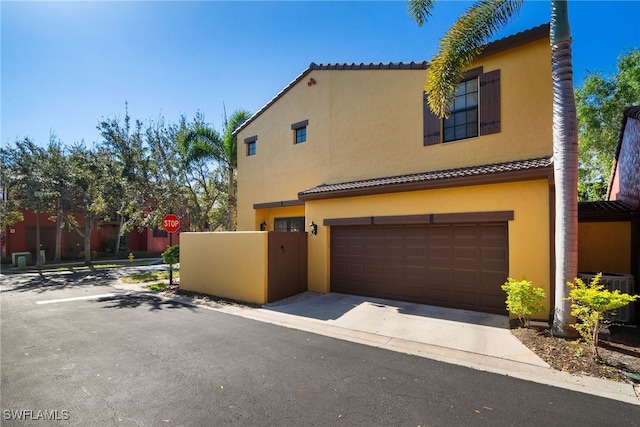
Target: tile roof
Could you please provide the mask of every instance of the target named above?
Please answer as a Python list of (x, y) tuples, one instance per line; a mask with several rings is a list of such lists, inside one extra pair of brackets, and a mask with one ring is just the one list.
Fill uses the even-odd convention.
[(428, 61), (419, 62), (415, 62), (399, 62), (377, 63), (367, 63), (369, 64), (362, 63), (358, 64), (354, 63), (319, 64), (311, 63), (309, 67), (310, 70), (382, 70), (411, 69), (426, 70), (428, 66)]
[(578, 205), (578, 215), (580, 219), (585, 219), (589, 217), (618, 216), (625, 216), (634, 214), (638, 212), (635, 208), (621, 201), (595, 201), (593, 202), (580, 202)]
[(324, 184), (299, 192), (298, 197), (302, 199), (317, 196), (347, 192), (350, 193), (355, 191), (382, 188), (392, 189), (399, 186), (417, 185), (455, 179), (488, 176), (507, 173), (520, 172), (550, 168), (553, 162), (550, 157), (522, 160), (493, 164), (427, 172), (361, 180), (332, 184)]
[[(358, 64), (354, 63), (316, 64), (312, 62), (307, 69), (306, 69), (255, 113), (244, 123), (235, 130), (234, 135), (236, 135), (265, 111), (294, 86), (302, 80), (310, 73), (315, 70), (375, 70), (428, 69), (428, 61), (415, 62), (411, 62), (365, 63)], [(547, 23), (491, 42), (485, 45), (479, 56), (479, 58), (521, 45), (544, 37), (548, 37), (550, 25)]]

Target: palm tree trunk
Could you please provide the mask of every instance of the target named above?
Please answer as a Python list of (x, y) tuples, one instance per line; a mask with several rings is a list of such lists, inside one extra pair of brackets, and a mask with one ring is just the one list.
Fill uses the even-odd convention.
[(234, 183), (234, 168), (229, 164), (228, 169), (229, 176), (228, 179), (228, 231), (234, 231), (235, 229), (234, 225), (235, 213), (235, 206)]
[(574, 321), (571, 315), (571, 303), (566, 299), (569, 294), (569, 288), (566, 283), (574, 280), (577, 275), (577, 243), (578, 233), (577, 210), (578, 144), (576, 111), (573, 84), (571, 41), (566, 1), (558, 0), (552, 2), (551, 38), (552, 56), (553, 100), (553, 146), (554, 156), (555, 206), (555, 306), (552, 333), (557, 336), (572, 336), (574, 331), (569, 326)]

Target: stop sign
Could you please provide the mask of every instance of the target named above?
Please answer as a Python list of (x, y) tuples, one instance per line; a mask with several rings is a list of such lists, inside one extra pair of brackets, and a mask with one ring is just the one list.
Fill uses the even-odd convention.
[(180, 223), (179, 219), (176, 215), (172, 214), (167, 214), (164, 218), (162, 223), (165, 230), (169, 233), (175, 233), (180, 227)]

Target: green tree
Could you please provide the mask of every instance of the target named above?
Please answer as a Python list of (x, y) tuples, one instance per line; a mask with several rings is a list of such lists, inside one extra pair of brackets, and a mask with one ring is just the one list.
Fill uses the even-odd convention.
[(61, 261), (61, 250), (62, 232), (65, 225), (63, 209), (63, 200), (69, 186), (70, 178), (68, 169), (66, 149), (56, 135), (52, 133), (46, 151), (45, 173), (47, 174), (48, 180), (51, 184), (50, 193), (55, 199), (55, 212), (52, 217), (56, 222), (56, 239), (55, 246), (54, 261)]
[(575, 91), (579, 134), (579, 181), (578, 194), (581, 201), (605, 200), (620, 129), (620, 121), (624, 108), (631, 105), (640, 105), (640, 49), (636, 48), (625, 53), (618, 58), (617, 71), (613, 76), (606, 76), (598, 71), (590, 73)]
[(237, 139), (233, 134), (251, 115), (247, 110), (235, 110), (228, 120), (225, 113), (224, 131), (222, 135), (211, 127), (201, 122), (196, 122), (193, 127), (184, 133), (180, 140), (181, 147), (190, 162), (212, 159), (222, 164), (226, 169), (225, 174), (227, 178), (227, 193), (228, 197), (227, 204), (227, 230), (235, 230), (236, 206), (235, 190), (236, 186), (237, 152)]
[(236, 179), (237, 161), (237, 139), (234, 133), (239, 127), (251, 117), (251, 113), (247, 110), (240, 109), (233, 112), (230, 118), (227, 120), (225, 112), (225, 119), (223, 139), (223, 157), (220, 159), (227, 168), (228, 182), (228, 230), (236, 230), (236, 211), (237, 201), (235, 196), (237, 183)]
[[(571, 314), (570, 303), (565, 299), (568, 293), (567, 282), (577, 275), (577, 190), (578, 172), (577, 125), (573, 83), (571, 37), (566, 0), (552, 0), (550, 34), (553, 89), (553, 143), (555, 188), (556, 196), (555, 299), (556, 303), (552, 331), (557, 336), (571, 336)], [(431, 61), (425, 87), (428, 103), (432, 111), (441, 117), (446, 116), (454, 97), (456, 85), (462, 78), (464, 69), (481, 53), (483, 47), (496, 32), (517, 16), (524, 0), (480, 0), (473, 3), (453, 25), (441, 40), (438, 50)], [(436, 0), (408, 0), (409, 13), (419, 26), (427, 22)]]
[(103, 145), (113, 156), (120, 168), (123, 187), (123, 191), (118, 210), (119, 220), (119, 228), (114, 250), (116, 258), (121, 247), (121, 239), (124, 232), (140, 226), (144, 213), (145, 203), (150, 197), (152, 187), (149, 183), (149, 164), (150, 160), (144, 145), (144, 133), (142, 129), (143, 125), (141, 121), (136, 120), (132, 128), (131, 119), (128, 113), (128, 104), (125, 104), (125, 111), (124, 124), (120, 123), (119, 119), (103, 119), (97, 127), (103, 138)]
[(185, 188), (189, 199), (188, 212), (190, 219), (191, 229), (195, 231), (204, 231), (210, 227), (214, 213), (225, 193), (223, 177), (223, 171), (219, 168), (215, 158), (211, 153), (221, 144), (222, 138), (213, 128), (205, 123), (204, 116), (198, 112), (193, 122), (188, 125), (183, 117), (177, 139), (178, 150), (182, 157)]
[[(84, 240), (84, 265), (91, 265), (91, 233), (94, 227), (101, 222), (110, 220), (116, 217), (123, 188), (121, 168), (107, 150), (98, 148), (94, 149), (87, 148), (84, 144), (76, 144), (70, 148), (69, 154), (70, 188), (67, 194), (69, 203), (75, 207), (74, 212), (67, 214), (67, 220), (71, 227), (75, 229)], [(81, 227), (76, 215), (82, 216), (85, 227)]]
[(41, 242), (40, 235), (40, 212), (54, 212), (54, 202), (56, 198), (56, 188), (47, 167), (49, 165), (47, 151), (27, 138), (15, 142), (14, 146), (2, 149), (3, 179), (3, 184), (7, 189), (7, 214), (11, 222), (21, 217), (17, 213), (19, 209), (27, 209), (35, 212), (36, 222), (36, 240), (35, 251), (36, 267), (40, 268), (42, 264), (40, 253)]
[(532, 282), (525, 279), (519, 281), (509, 277), (505, 283), (501, 287), (507, 294), (506, 305), (509, 312), (517, 316), (520, 322), (521, 326), (526, 327), (530, 326), (530, 316), (534, 313), (542, 311), (543, 307), (540, 301), (547, 297), (543, 289), (538, 287), (534, 287)]
[(596, 358), (600, 358), (598, 350), (598, 342), (600, 327), (605, 318), (605, 314), (625, 306), (639, 298), (640, 296), (622, 293), (618, 290), (610, 291), (601, 284), (602, 273), (598, 273), (587, 285), (580, 278), (576, 278), (574, 283), (569, 282), (568, 284), (571, 288), (568, 299), (571, 303), (572, 313), (580, 321), (572, 325), (580, 334), (586, 343), (590, 345)]

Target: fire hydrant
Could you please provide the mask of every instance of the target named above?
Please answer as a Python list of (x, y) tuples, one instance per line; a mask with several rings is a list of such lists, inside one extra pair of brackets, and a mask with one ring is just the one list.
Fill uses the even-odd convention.
[(134, 254), (131, 252), (128, 256), (129, 262), (132, 263), (134, 258)]

